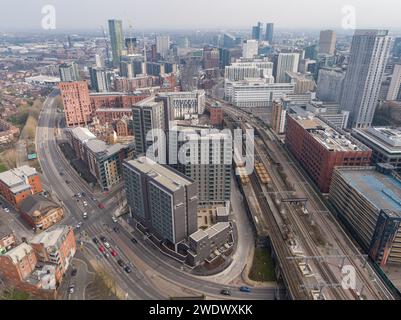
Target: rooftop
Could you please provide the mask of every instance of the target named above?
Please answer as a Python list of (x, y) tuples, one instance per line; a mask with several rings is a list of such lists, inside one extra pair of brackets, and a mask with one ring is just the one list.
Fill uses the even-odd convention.
[(29, 253), (33, 250), (31, 246), (24, 242), (22, 243), (16, 247), (4, 254), (4, 256), (9, 256), (12, 260), (14, 264), (16, 264)]
[(302, 115), (299, 114), (290, 116), (300, 125), (323, 146), (330, 151), (344, 152), (347, 151), (363, 151), (368, 148), (364, 148), (359, 144), (347, 137), (342, 133), (330, 126), (320, 119), (316, 117), (309, 115)]
[(68, 232), (69, 228), (69, 227), (65, 226), (62, 226), (55, 228), (50, 231), (46, 231), (42, 233), (35, 236), (30, 242), (34, 244), (42, 244), (46, 247), (51, 247), (57, 245), (58, 242), (61, 237)]
[(146, 157), (142, 156), (134, 160), (127, 161), (125, 164), (134, 169), (136, 169), (152, 178), (155, 181), (159, 183), (168, 189), (174, 192), (182, 188), (183, 186), (190, 185), (195, 182), (190, 179), (182, 175), (178, 172), (174, 170), (161, 165), (157, 163)]
[(35, 195), (31, 195), (26, 198), (21, 202), (21, 206), (20, 211), (30, 215), (34, 215), (35, 211), (39, 211), (43, 214), (45, 214), (51, 209), (60, 207), (58, 204), (41, 195), (37, 194)]
[(367, 129), (354, 129), (353, 131), (355, 134), (364, 138), (375, 145), (383, 149), (389, 153), (401, 153), (401, 128), (381, 127), (371, 127)]
[(378, 209), (389, 210), (396, 213), (401, 217), (401, 181), (394, 176), (380, 173), (374, 169), (374, 167), (358, 167), (354, 168), (340, 168), (341, 175), (346, 181), (352, 187)]
[(20, 185), (21, 184), (25, 184), (26, 178), (34, 175), (37, 174), (36, 169), (32, 167), (26, 166), (28, 165), (23, 165), (23, 166), (16, 168), (0, 173), (0, 180), (4, 183), (9, 187), (16, 187)]

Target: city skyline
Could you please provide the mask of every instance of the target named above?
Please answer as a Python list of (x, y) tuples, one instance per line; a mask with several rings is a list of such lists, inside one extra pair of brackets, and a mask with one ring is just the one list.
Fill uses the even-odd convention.
[[(254, 25), (256, 21), (267, 22), (273, 22), (277, 29), (285, 28), (289, 29), (301, 27), (307, 29), (329, 28), (348, 32), (353, 30), (343, 28), (343, 22), (350, 13), (350, 7), (355, 8), (355, 28), (381, 28), (398, 29), (398, 13), (401, 9), (401, 4), (395, 0), (387, 0), (381, 3), (381, 10), (386, 11), (386, 15), (381, 15), (379, 10), (375, 10), (377, 6), (373, 0), (361, 1), (357, 0), (341, 1), (330, 3), (313, 0), (305, 0), (302, 7), (297, 6), (298, 2), (294, 0), (288, 0), (284, 2), (272, 1), (261, 3), (255, 0), (250, 0), (245, 5), (239, 0), (231, 1), (229, 5), (224, 1), (216, 2), (206, 0), (201, 3), (178, 0), (167, 2), (158, 0), (151, 3), (141, 3), (140, 5), (122, 0), (116, 0), (111, 4), (106, 1), (96, 1), (91, 0), (83, 2), (72, 0), (67, 3), (59, 1), (42, 1), (38, 0), (27, 2), (18, 0), (12, 2), (8, 2), (0, 13), (0, 31), (40, 30), (43, 16), (41, 9), (48, 4), (54, 6), (56, 13), (56, 29), (46, 30), (50, 32), (65, 30), (93, 30), (105, 25), (108, 19), (121, 19), (126, 29), (130, 24), (136, 30), (159, 29), (171, 29), (190, 28), (194, 29), (219, 28), (245, 28), (250, 25)], [(164, 15), (159, 15), (152, 10), (157, 7)], [(309, 12), (320, 13), (310, 19)], [(179, 13), (180, 19), (172, 18)], [(72, 27), (71, 20), (73, 14), (74, 22)], [(88, 12), (92, 13), (89, 17)]]

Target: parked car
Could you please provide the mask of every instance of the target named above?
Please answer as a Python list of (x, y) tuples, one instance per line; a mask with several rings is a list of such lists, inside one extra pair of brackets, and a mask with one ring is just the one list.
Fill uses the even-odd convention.
[(110, 256), (107, 252), (104, 252), (103, 255), (107, 260)]
[(87, 219), (88, 215), (87, 216), (87, 212), (84, 212), (82, 216), (84, 218), (82, 219)]
[(102, 246), (99, 246), (99, 250), (101, 253), (105, 253), (106, 250), (105, 250), (104, 246), (100, 245)]
[(95, 244), (98, 244), (99, 242), (99, 240), (95, 237), (92, 239)]
[(113, 228), (114, 232), (119, 233), (119, 231), (120, 231), (118, 227), (115, 227)]
[(99, 203), (98, 206), (100, 209), (104, 209), (105, 207), (103, 203)]
[(104, 246), (108, 249), (112, 248), (111, 247), (111, 246), (108, 242), (104, 242)]
[(108, 240), (103, 236), (101, 236), (100, 239), (102, 242), (106, 242)]
[(131, 242), (135, 244), (139, 243), (138, 242), (135, 238), (131, 238)]
[(129, 266), (125, 266), (124, 269), (126, 273), (131, 273), (132, 271), (132, 270)]
[(118, 221), (116, 217), (112, 216), (112, 219), (114, 223), (117, 223)]
[(113, 257), (116, 257), (118, 255), (116, 251), (114, 249), (110, 249), (110, 252)]
[(69, 290), (69, 294), (73, 294), (74, 292), (75, 285), (70, 285)]
[(125, 267), (125, 263), (120, 259), (118, 260), (117, 261), (118, 265), (122, 267)]
[(241, 286), (240, 289), (241, 292), (245, 292), (250, 293), (252, 291), (251, 288), (245, 286)]

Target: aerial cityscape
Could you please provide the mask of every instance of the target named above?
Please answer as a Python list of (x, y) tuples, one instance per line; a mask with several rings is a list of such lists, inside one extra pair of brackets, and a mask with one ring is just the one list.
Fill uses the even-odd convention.
[[(86, 1), (78, 10), (79, 2), (35, 1), (18, 1), (5, 1), (0, 17), (0, 300), (162, 300), (236, 301), (235, 307), (212, 314), (252, 314), (251, 301), (284, 300), (399, 300), (401, 296), (401, 27), (391, 12), (386, 19), (375, 8), (374, 1), (332, 1), (326, 11), (316, 0), (306, 0), (304, 9), (285, 11), (280, 1), (246, 2), (235, 0), (221, 20), (209, 0), (202, 5), (180, 0), (146, 3), (117, 0), (113, 2)], [(183, 316), (187, 310), (153, 304), (148, 314)], [(390, 0), (393, 12), (401, 12), (401, 5)], [(224, 10), (219, 2), (215, 9)]]

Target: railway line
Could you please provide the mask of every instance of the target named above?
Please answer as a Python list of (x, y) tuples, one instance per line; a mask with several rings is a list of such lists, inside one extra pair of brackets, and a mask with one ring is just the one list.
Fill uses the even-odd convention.
[[(393, 299), (391, 293), (375, 274), (371, 266), (363, 261), (359, 261), (358, 257), (362, 256), (353, 243), (344, 232), (338, 233), (341, 228), (339, 224), (333, 217), (322, 214), (314, 214), (315, 227), (302, 220), (302, 211), (291, 204), (283, 202), (283, 206), (288, 213), (287, 218), (296, 235), (302, 237), (302, 245), (304, 249), (305, 260), (309, 260), (316, 274), (316, 287), (325, 288), (330, 298), (339, 299)], [(273, 193), (278, 194), (291, 193), (277, 170), (277, 164), (290, 163), (286, 168), (286, 173), (302, 181), (304, 177), (293, 165), (284, 148), (278, 145), (277, 141), (266, 125), (259, 122), (260, 121), (245, 111), (227, 105), (222, 100), (225, 111), (234, 121), (241, 123), (248, 122), (256, 129), (257, 135), (256, 140), (260, 142), (255, 144), (255, 154), (268, 170), (272, 181)], [(278, 256), (283, 255), (288, 258), (293, 254), (283, 240), (282, 230), (272, 214), (265, 214), (264, 217), (267, 221), (273, 246)], [(354, 267), (359, 288), (351, 289), (345, 289), (341, 287), (342, 274), (339, 266), (329, 262), (332, 257), (341, 257), (346, 260), (347, 264)], [(297, 190), (291, 192), (308, 199), (308, 207), (313, 208), (312, 212), (329, 212), (323, 202), (307, 182), (298, 183)], [(338, 255), (327, 255), (327, 260), (323, 255), (316, 242), (311, 235), (318, 228), (322, 229), (324, 225), (324, 235), (328, 243), (336, 243)], [(259, 195), (269, 196), (262, 188), (263, 182), (253, 173), (251, 180), (253, 186)], [(291, 270), (282, 270), (288, 277), (292, 287), (298, 280), (298, 288), (302, 286), (302, 278), (297, 278)], [(258, 200), (265, 213), (270, 211), (269, 204), (258, 196)], [(291, 288), (292, 295), (299, 295), (299, 289)], [(318, 259), (309, 259), (312, 257), (321, 257)], [(315, 287), (309, 283), (308, 288)], [(281, 265), (288, 267), (287, 263)], [(361, 295), (363, 289), (366, 293)], [(301, 274), (297, 270), (298, 277)]]

